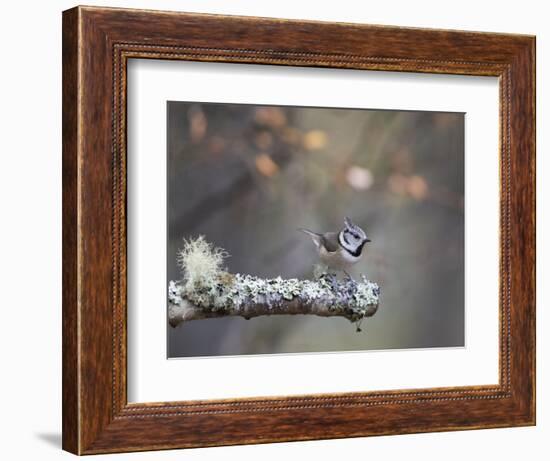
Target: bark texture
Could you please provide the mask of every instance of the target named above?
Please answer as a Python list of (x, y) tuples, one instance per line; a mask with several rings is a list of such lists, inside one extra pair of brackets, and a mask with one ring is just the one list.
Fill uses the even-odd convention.
[(240, 316), (246, 319), (267, 315), (315, 315), (323, 317), (342, 317), (357, 324), (364, 318), (373, 316), (377, 312), (380, 292), (377, 284), (362, 277), (361, 283), (351, 279), (339, 281), (326, 273), (316, 281), (291, 279), (261, 279), (250, 276), (235, 275), (224, 273), (222, 277), (210, 287), (199, 285), (190, 290), (181, 282), (171, 282), (169, 289), (169, 323), (174, 327), (185, 321), (228, 316)]

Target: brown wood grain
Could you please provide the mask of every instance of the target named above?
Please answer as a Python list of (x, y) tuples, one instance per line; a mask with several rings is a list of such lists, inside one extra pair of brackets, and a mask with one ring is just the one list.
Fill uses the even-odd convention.
[[(79, 7), (63, 13), (63, 449), (80, 454), (345, 437), (530, 425), (535, 423), (535, 71), (535, 38), (528, 36), (343, 24), (85, 7)], [(500, 80), (501, 249), (500, 266), (500, 381), (498, 385), (321, 395), (139, 404), (128, 404), (126, 390), (126, 62), (134, 58), (190, 60), (281, 65), (498, 76)]]
[(78, 178), (78, 149), (77, 145), (78, 131), (78, 29), (78, 10), (71, 10), (63, 16), (62, 73), (62, 103), (63, 107), (62, 124), (62, 220), (62, 287), (62, 395), (63, 407), (62, 430), (62, 444), (65, 449), (74, 453), (80, 451), (79, 442), (79, 432), (80, 428), (78, 407), (79, 389), (78, 372), (79, 368), (78, 353), (78, 296), (77, 292), (78, 278), (78, 250), (77, 246), (78, 210), (77, 196)]

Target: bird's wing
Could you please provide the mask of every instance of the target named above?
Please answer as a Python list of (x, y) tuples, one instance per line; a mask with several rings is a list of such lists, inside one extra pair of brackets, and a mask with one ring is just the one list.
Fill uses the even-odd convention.
[(340, 246), (338, 238), (339, 234), (338, 232), (329, 232), (322, 235), (322, 239), (324, 246), (328, 252), (334, 252), (339, 250)]

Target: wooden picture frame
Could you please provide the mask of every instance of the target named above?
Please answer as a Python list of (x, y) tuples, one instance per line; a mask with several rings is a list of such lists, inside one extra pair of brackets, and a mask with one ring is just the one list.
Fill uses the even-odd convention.
[[(535, 37), (528, 36), (285, 20), (87, 7), (78, 7), (63, 12), (63, 448), (75, 454), (85, 454), (255, 443), (531, 425), (535, 424)], [(126, 63), (132, 58), (207, 61), (488, 76), (500, 78), (500, 337), (498, 385), (296, 396), (140, 404), (128, 403), (126, 389), (126, 85)]]

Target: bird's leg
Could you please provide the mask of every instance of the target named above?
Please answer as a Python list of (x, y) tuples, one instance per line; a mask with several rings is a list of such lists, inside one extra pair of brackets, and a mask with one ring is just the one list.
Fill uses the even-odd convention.
[(343, 271), (346, 276), (348, 281), (354, 281), (353, 277), (345, 270), (343, 270)]

